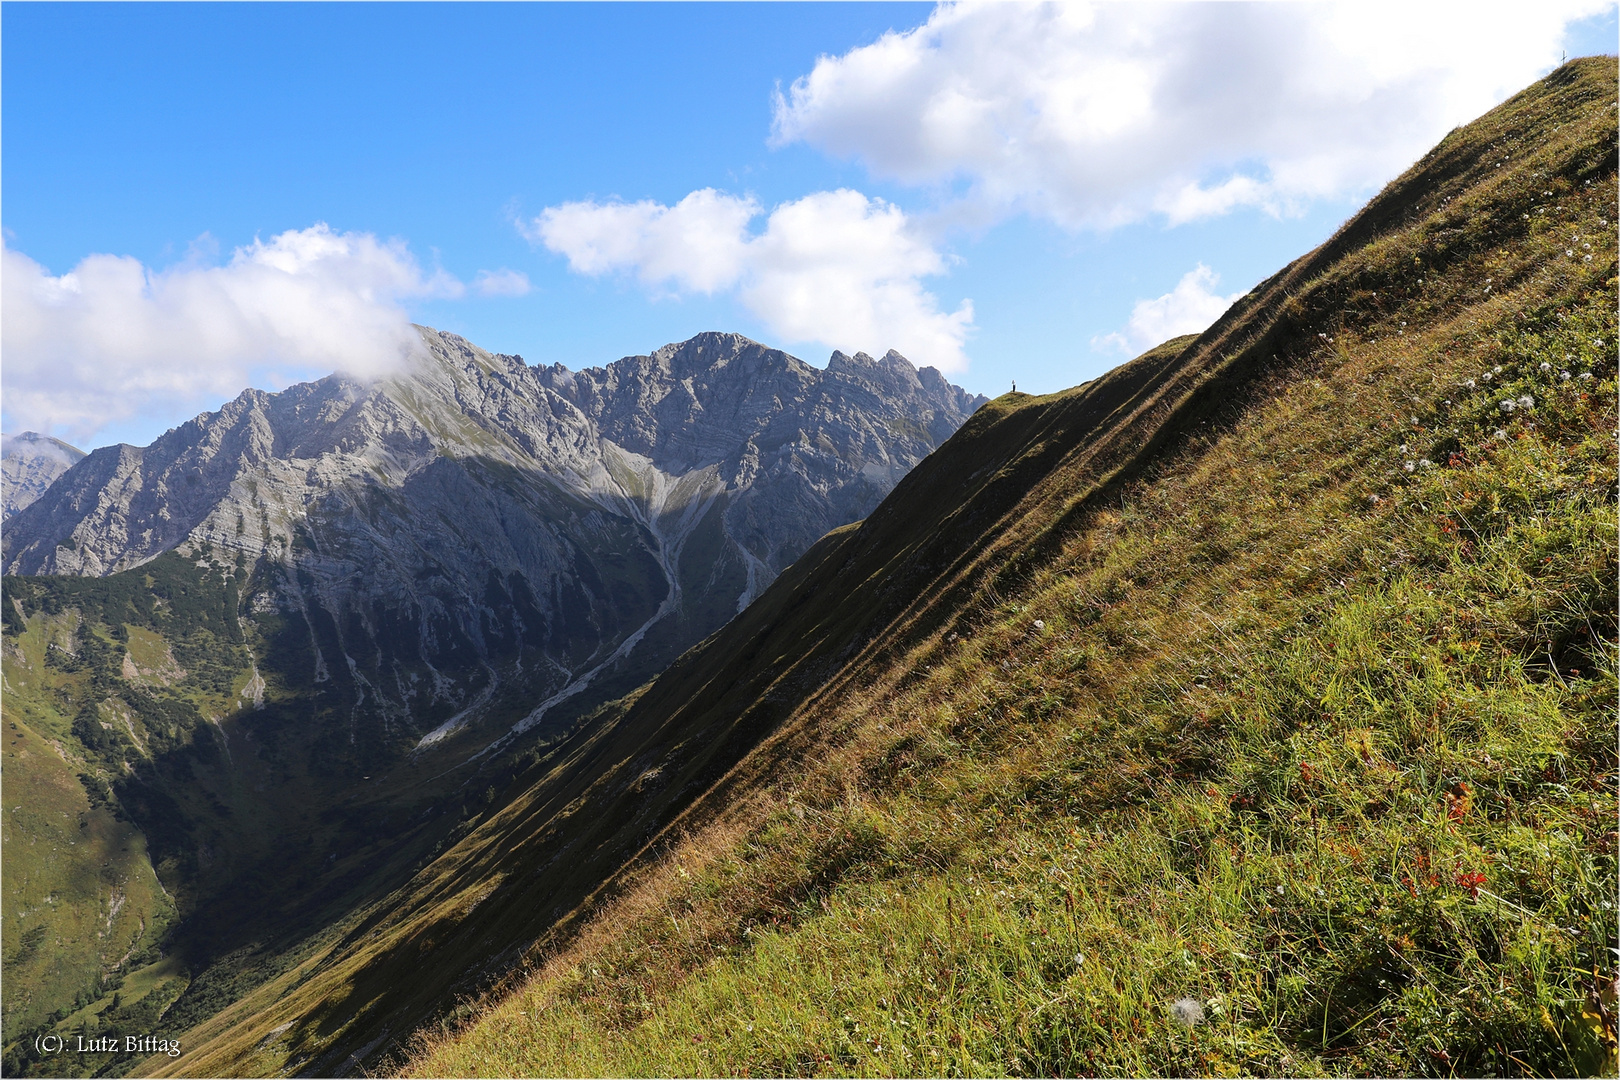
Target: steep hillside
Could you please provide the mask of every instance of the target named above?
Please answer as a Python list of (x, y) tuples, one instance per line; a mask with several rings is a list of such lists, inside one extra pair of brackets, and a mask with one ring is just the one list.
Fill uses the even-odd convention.
[[(424, 354), (410, 371), (366, 387), (336, 377), (269, 395), (253, 390), (142, 448), (110, 447), (87, 456), (5, 525), (5, 587), (3, 660), (7, 790), (21, 795), (4, 824), (5, 1035), (9, 1053), (42, 1031), (194, 1024), (307, 956), (488, 814), (499, 792), (600, 702), (629, 690), (747, 605), (814, 536), (860, 517), (981, 402), (900, 358), (836, 357), (825, 371), (735, 335), (709, 334), (595, 370), (537, 369), (424, 329)], [(106, 1063), (55, 1061), (50, 1068), (85, 1073)], [(159, 995), (125, 990), (157, 981)]]
[(31, 431), (26, 431), (16, 435), (0, 435), (0, 466), (3, 470), (3, 503), (0, 507), (0, 515), (7, 518), (39, 498), (54, 480), (85, 456), (84, 452), (60, 440)]
[(823, 538), (737, 619), (520, 777), (491, 814), (331, 947), (187, 1034), (187, 1054), (144, 1064), (154, 1074), (349, 1072), (410, 1048), (416, 1075), (566, 1074), (1563, 1072), (1602, 1067), (1612, 1042), (1615, 725), (1615, 64), (1577, 61), (1450, 137), (1323, 245), (1257, 288), (1196, 341), (1174, 342), (1067, 394), (998, 398), (901, 482), (870, 518)]

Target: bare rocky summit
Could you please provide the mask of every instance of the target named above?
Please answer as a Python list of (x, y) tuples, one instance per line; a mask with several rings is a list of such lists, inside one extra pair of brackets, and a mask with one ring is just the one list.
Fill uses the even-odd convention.
[(244, 579), (243, 615), (271, 616), (307, 631), (311, 678), (340, 692), (351, 704), (352, 739), (388, 753), (440, 743), (488, 719), (475, 743), (576, 715), (590, 703), (632, 688), (738, 612), (818, 537), (869, 513), (905, 473), (951, 434), (982, 401), (892, 352), (881, 359), (836, 353), (824, 371), (738, 335), (713, 333), (586, 371), (530, 367), (519, 357), (488, 353), (455, 335), (422, 328), (423, 350), (408, 370), (369, 386), (336, 375), (275, 394), (254, 390), (169, 432), (144, 449), (123, 445), (96, 450), (7, 523), (3, 561), (7, 574), (107, 576), (174, 550)]
[(85, 456), (83, 451), (60, 440), (31, 431), (14, 434), (0, 434), (0, 461), (3, 472), (3, 516), (8, 517), (39, 498), (54, 481)]

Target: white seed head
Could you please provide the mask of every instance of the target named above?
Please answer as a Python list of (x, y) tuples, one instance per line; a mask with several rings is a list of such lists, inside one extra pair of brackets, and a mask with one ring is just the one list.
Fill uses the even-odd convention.
[(1205, 1016), (1203, 1005), (1197, 1000), (1189, 997), (1184, 997), (1174, 1002), (1171, 1006), (1172, 1017), (1177, 1024), (1187, 1028), (1192, 1028), (1204, 1022)]

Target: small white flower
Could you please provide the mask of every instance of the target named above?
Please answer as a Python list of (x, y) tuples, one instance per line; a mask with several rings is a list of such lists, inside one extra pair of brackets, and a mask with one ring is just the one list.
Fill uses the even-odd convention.
[(1434, 463), (1428, 459), (1424, 458), (1425, 459), (1420, 459), (1418, 463), (1421, 468), (1428, 469), (1434, 467)]
[(1476, 380), (1470, 379), (1465, 381), (1464, 385), (1470, 389), (1474, 389), (1476, 386)]
[(1497, 440), (1505, 440), (1508, 438), (1508, 434), (1505, 429), (1497, 429), (1492, 436)]
[(1580, 380), (1589, 380), (1593, 378), (1593, 374), (1589, 371), (1587, 372), (1583, 372), (1579, 377)]
[(1548, 372), (1552, 370), (1552, 365), (1548, 362), (1543, 361), (1539, 366), (1539, 370), (1543, 372)]
[[(1403, 466), (1404, 470), (1408, 473), (1414, 472), (1417, 466), (1415, 461), (1407, 460)], [(1281, 891), (1280, 886), (1278, 891)]]
[(1568, 370), (1560, 372), (1560, 381), (1569, 381), (1571, 378), (1571, 374)]
[(1412, 416), (1409, 418), (1411, 424), (1415, 426), (1421, 422), (1417, 416)]
[(1503, 370), (1502, 365), (1497, 365), (1493, 367), (1493, 372), (1496, 374), (1500, 374)]
[(1506, 413), (1511, 413), (1516, 409), (1517, 405), (1515, 401), (1511, 400), (1504, 400), (1499, 403), (1500, 412)]
[(1083, 965), (1085, 958), (1083, 953), (1077, 952), (1074, 956), (1074, 963), (1078, 966)]
[(1481, 379), (1486, 382), (1491, 381), (1492, 377), (1492, 373), (1488, 372), (1482, 374)]
[(1576, 253), (1571, 249), (1566, 249), (1566, 255), (1571, 257)]
[(1594, 257), (1590, 254), (1584, 255), (1584, 261), (1592, 261)]
[(1533, 408), (1535, 404), (1535, 399), (1530, 395), (1526, 394), (1517, 399), (1517, 403), (1520, 408), (1528, 410)]
[(1034, 629), (1039, 630), (1043, 630), (1045, 626), (1044, 621), (1037, 619), (1032, 624)]

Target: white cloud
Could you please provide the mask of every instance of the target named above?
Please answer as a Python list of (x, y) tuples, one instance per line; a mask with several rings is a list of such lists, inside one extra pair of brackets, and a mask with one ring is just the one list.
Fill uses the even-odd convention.
[(480, 270), (472, 284), (473, 290), (484, 296), (495, 297), (517, 297), (525, 295), (531, 291), (531, 284), (527, 275), (519, 271), (503, 268), (496, 271)]
[(1243, 293), (1221, 296), (1213, 291), (1219, 280), (1219, 275), (1201, 263), (1183, 276), (1172, 291), (1156, 298), (1136, 301), (1126, 326), (1119, 331), (1093, 338), (1091, 344), (1094, 350), (1119, 352), (1135, 355), (1177, 336), (1202, 332), (1224, 313)]
[(963, 345), (972, 324), (972, 302), (964, 301), (955, 312), (945, 313), (920, 279), (947, 271), (947, 258), (915, 232), (900, 208), (849, 189), (816, 193), (773, 209), (759, 234), (750, 233), (750, 223), (764, 211), (756, 200), (703, 189), (674, 204), (573, 202), (550, 208), (520, 227), (532, 240), (568, 258), (571, 270), (584, 274), (632, 273), (650, 288), (703, 293), (732, 292), (775, 333), (790, 341), (815, 341), (831, 347), (880, 353), (894, 347), (914, 362), (959, 372), (967, 365)]
[(1603, 0), (1544, 0), (1540, 3), (1150, 4), (941, 4), (923, 26), (818, 62), (777, 101), (772, 140), (777, 146), (801, 140), (835, 155), (862, 159), (876, 174), (909, 183), (966, 187), (966, 199), (999, 212), (1028, 210), (1070, 226), (1111, 226), (1157, 214), (1172, 224), (1252, 205), (1284, 214), (1317, 197), (1351, 195), (1390, 179), (1455, 125), (1471, 120), (1557, 63), (1566, 25), (1580, 15), (1608, 9)]
[(6, 246), (0, 271), (0, 334), (4, 355), (4, 410), (6, 426), (60, 433), (81, 444), (107, 425), (143, 413), (192, 405), (200, 398), (229, 396), (268, 372), (303, 378), (340, 370), (366, 379), (392, 370), (418, 342), (401, 302), (415, 298), (462, 295), (465, 287), (444, 272), (424, 273), (402, 241), (380, 241), (369, 233), (339, 233), (319, 224), (236, 249), (226, 265), (210, 266), (192, 262), (158, 272), (129, 257), (93, 253), (64, 275), (54, 276), (27, 256)]
[(735, 285), (746, 259), (747, 225), (762, 209), (754, 199), (730, 196), (710, 188), (692, 192), (671, 208), (648, 200), (634, 203), (572, 202), (548, 208), (532, 221), (519, 226), (525, 237), (567, 257), (574, 272), (595, 276), (610, 272), (634, 271), (644, 283), (709, 294)]

